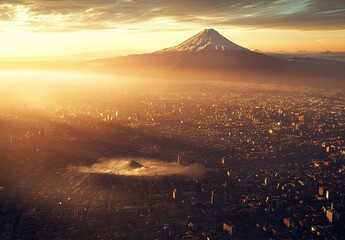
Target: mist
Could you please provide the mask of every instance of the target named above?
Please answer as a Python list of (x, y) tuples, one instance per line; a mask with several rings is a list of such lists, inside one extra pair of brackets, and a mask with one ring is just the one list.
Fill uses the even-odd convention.
[[(177, 175), (189, 177), (201, 177), (205, 173), (205, 169), (203, 165), (196, 163), (188, 165), (178, 165), (177, 163), (173, 162), (168, 163), (157, 159), (149, 159), (141, 158), (133, 160), (133, 159), (114, 158), (110, 159), (101, 159), (100, 162), (94, 164), (90, 166), (82, 166), (77, 169), (83, 173), (91, 173), (110, 174), (115, 175), (138, 176), (145, 176), (149, 177), (158, 176), (164, 176)], [(134, 162), (135, 163), (135, 167), (131, 164)]]

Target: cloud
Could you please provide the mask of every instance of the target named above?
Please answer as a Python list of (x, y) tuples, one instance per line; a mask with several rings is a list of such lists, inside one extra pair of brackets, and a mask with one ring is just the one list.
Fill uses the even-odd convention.
[[(264, 28), (310, 30), (343, 30), (345, 26), (345, 1), (341, 0), (234, 0), (168, 0), (58, 0), (1, 0), (0, 5), (0, 21), (26, 21), (33, 29), (42, 29), (55, 31), (64, 30), (114, 28), (127, 24), (141, 23), (159, 18), (168, 18), (180, 23), (195, 23), (201, 25), (227, 27), (236, 26), (252, 28)], [(26, 14), (27, 18), (22, 18)]]
[(203, 175), (205, 171), (205, 167), (200, 164), (183, 165), (179, 165), (175, 163), (170, 163), (153, 159), (137, 159), (133, 160), (127, 159), (101, 159), (101, 161), (90, 166), (82, 166), (77, 169), (83, 173), (90, 173), (111, 174), (115, 175), (138, 176), (161, 176), (178, 175), (190, 177), (199, 177)]

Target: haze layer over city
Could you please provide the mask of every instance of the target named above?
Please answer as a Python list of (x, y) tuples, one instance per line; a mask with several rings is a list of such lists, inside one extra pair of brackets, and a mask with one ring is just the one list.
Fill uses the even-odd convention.
[(94, 1), (65, 1), (22, 0), (0, 2), (0, 239), (163, 239), (345, 239), (345, 91), (345, 30), (344, 1), (236, 1)]

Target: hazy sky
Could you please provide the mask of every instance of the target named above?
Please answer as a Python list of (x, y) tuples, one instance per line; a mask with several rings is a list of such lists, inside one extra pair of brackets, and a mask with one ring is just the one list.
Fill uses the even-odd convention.
[(91, 55), (100, 55), (126, 53), (125, 49), (135, 49), (141, 52), (148, 52), (175, 45), (205, 28), (214, 28), (226, 37), (240, 45), (252, 49), (259, 49), (263, 51), (296, 51), (300, 50), (315, 51), (345, 51), (345, 0), (207, 0), (89, 0), (0, 0), (0, 58), (73, 55), (83, 53), (93, 53)]

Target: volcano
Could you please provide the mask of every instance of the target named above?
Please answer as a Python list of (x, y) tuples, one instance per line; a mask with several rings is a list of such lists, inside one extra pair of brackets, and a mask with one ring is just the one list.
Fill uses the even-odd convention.
[(151, 53), (101, 59), (93, 61), (88, 66), (100, 66), (107, 70), (130, 73), (135, 75), (142, 74), (160, 74), (163, 76), (172, 76), (180, 74), (200, 72), (204, 74), (211, 73), (220, 73), (223, 75), (235, 73), (244, 74), (250, 76), (264, 76), (265, 79), (275, 79), (287, 77), (290, 79), (294, 79), (298, 82), (302, 79), (309, 79), (313, 85), (315, 79), (333, 79), (342, 84), (345, 77), (345, 65), (343, 62), (322, 60), (318, 59), (285, 59), (272, 56), (250, 50), (235, 43), (226, 38), (214, 29), (205, 29), (180, 44)]
[(98, 65), (104, 65), (116, 69), (126, 69), (137, 70), (141, 69), (158, 71), (177, 70), (191, 70), (232, 71), (240, 71), (244, 70), (249, 71), (253, 70), (260, 71), (278, 71), (286, 65), (287, 61), (260, 53), (255, 52), (236, 44), (223, 36), (213, 29), (205, 29), (194, 36), (175, 46), (151, 53), (147, 54), (129, 55), (129, 56), (104, 59), (96, 61)]
[(209, 50), (216, 51), (234, 51), (249, 52), (249, 50), (234, 43), (229, 40), (223, 36), (213, 29), (205, 29), (189, 39), (174, 47), (168, 48), (161, 50), (161, 52), (192, 52), (211, 51)]

